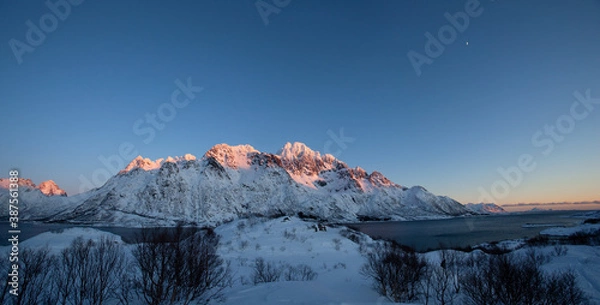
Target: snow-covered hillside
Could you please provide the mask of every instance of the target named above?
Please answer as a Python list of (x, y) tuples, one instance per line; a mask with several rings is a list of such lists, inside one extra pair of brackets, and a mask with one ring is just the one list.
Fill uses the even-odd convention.
[(420, 186), (409, 188), (393, 183), (379, 172), (368, 173), (359, 167), (352, 168), (331, 155), (322, 155), (301, 143), (287, 143), (278, 154), (260, 152), (249, 145), (230, 146), (226, 144), (220, 144), (213, 147), (200, 159), (190, 155), (153, 161), (139, 156), (103, 186), (81, 195), (77, 206), (69, 211), (47, 211), (55, 206), (65, 206), (60, 203), (50, 202), (45, 198), (32, 198), (28, 204), (31, 212), (21, 214), (26, 219), (49, 218), (53, 220), (125, 225), (192, 223), (213, 225), (252, 215), (270, 216), (303, 214), (309, 217), (337, 221), (352, 221), (368, 219), (382, 219), (403, 220), (446, 217), (472, 213), (462, 205), (451, 198), (433, 195)]
[(506, 213), (508, 212), (501, 207), (493, 203), (468, 203), (464, 205), (469, 210), (479, 214), (493, 214), (502, 213)]

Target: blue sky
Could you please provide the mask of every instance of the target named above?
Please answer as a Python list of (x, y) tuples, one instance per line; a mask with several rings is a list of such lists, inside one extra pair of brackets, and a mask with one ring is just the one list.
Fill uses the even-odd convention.
[[(266, 26), (254, 1), (86, 1), (76, 6), (69, 3), (69, 14), (60, 6), (64, 21), (54, 17), (56, 29), (52, 29), (52, 11), (44, 2), (0, 1), (0, 80), (1, 116), (4, 128), (0, 154), (1, 177), (14, 167), (37, 183), (51, 178), (70, 193), (77, 193), (82, 187), (80, 176), (91, 180), (94, 173), (107, 168), (98, 158), (118, 154), (121, 143), (131, 143), (139, 154), (152, 159), (189, 153), (200, 156), (216, 143), (250, 144), (260, 151), (276, 152), (287, 142), (299, 141), (318, 151), (328, 150), (350, 165), (381, 172), (400, 185), (422, 185), (436, 194), (447, 195), (465, 203), (486, 199), (482, 190), (498, 203), (593, 200), (600, 199), (600, 104), (576, 105), (577, 113), (588, 113), (584, 119), (573, 119), (570, 110), (576, 100), (573, 93), (590, 91), (592, 101), (600, 95), (600, 1), (480, 1), (480, 15), (469, 17), (469, 23), (431, 64), (422, 64), (420, 77), (406, 55), (411, 50), (426, 56), (426, 31), (437, 37), (439, 29), (450, 24), (443, 14), (456, 14), (475, 1), (274, 1), (258, 2), (279, 12), (270, 14)], [(178, 79), (185, 83), (190, 77), (192, 85), (203, 88), (185, 108), (168, 107)], [(177, 110), (149, 142), (147, 134), (133, 131), (138, 119), (148, 129), (145, 116), (160, 111)], [(40, 28), (40, 18), (46, 22), (46, 38), (29, 52), (21, 51), (27, 42), (28, 20)], [(529, 155), (536, 168), (503, 177), (496, 169), (518, 167), (521, 155)], [(341, 150), (330, 135), (341, 131), (354, 140)], [(554, 126), (563, 124), (560, 142), (544, 132), (545, 125)], [(12, 52), (19, 40), (19, 53)], [(540, 131), (536, 144), (531, 139)]]

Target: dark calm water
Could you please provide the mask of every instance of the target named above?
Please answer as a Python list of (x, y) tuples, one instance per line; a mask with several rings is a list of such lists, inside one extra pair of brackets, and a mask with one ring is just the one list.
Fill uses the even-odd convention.
[[(420, 251), (437, 248), (442, 244), (448, 247), (475, 245), (486, 242), (499, 241), (509, 239), (530, 238), (535, 236), (549, 225), (572, 226), (579, 223), (582, 219), (569, 217), (581, 211), (551, 211), (532, 213), (467, 217), (439, 220), (430, 220), (399, 222), (373, 222), (352, 224), (348, 225), (371, 236), (395, 240), (402, 244), (410, 246)], [(22, 222), (18, 224), (20, 229), (19, 240), (23, 241), (44, 232), (59, 232), (65, 229), (75, 227), (85, 227), (66, 224), (51, 224), (27, 222)], [(94, 228), (120, 235), (125, 242), (133, 242), (134, 238), (144, 229), (140, 228), (110, 227), (94, 227)], [(8, 232), (9, 226), (7, 222), (0, 222), (0, 246), (8, 245)], [(529, 224), (533, 226), (522, 227)]]
[(548, 211), (532, 213), (465, 217), (440, 220), (430, 220), (403, 222), (381, 222), (350, 224), (349, 226), (373, 237), (395, 240), (401, 244), (412, 247), (419, 251), (439, 248), (441, 244), (446, 247), (458, 247), (473, 246), (483, 243), (503, 240), (535, 237), (541, 231), (551, 226), (573, 226), (581, 222), (580, 218), (570, 217), (582, 211)]
[[(19, 222), (19, 230), (22, 232), (19, 234), (19, 241), (24, 241), (41, 233), (50, 232), (59, 233), (66, 229), (77, 227), (89, 227), (91, 226), (67, 224), (28, 222)], [(99, 227), (93, 226), (92, 228), (112, 233), (121, 236), (122, 240), (132, 244), (143, 230), (153, 230), (153, 228), (139, 228), (117, 227)], [(4, 246), (9, 245), (8, 239), (12, 236), (8, 233), (9, 227), (9, 223), (4, 221), (0, 222), (0, 246)], [(184, 228), (184, 230), (198, 230), (198, 228)]]

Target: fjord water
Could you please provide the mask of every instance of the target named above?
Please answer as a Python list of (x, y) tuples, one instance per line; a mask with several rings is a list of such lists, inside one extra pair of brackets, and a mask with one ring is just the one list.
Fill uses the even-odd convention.
[(440, 248), (440, 246), (449, 247), (459, 247), (474, 246), (479, 244), (512, 239), (529, 238), (535, 237), (543, 230), (549, 227), (562, 226), (566, 227), (573, 226), (581, 222), (581, 219), (570, 217), (582, 211), (541, 211), (516, 214), (508, 214), (464, 217), (436, 220), (404, 221), (355, 223), (347, 225), (374, 238), (394, 240), (403, 245), (409, 246), (418, 251), (423, 251)]
[[(111, 227), (91, 226), (80, 224), (52, 223), (30, 222), (19, 222), (19, 242), (25, 241), (40, 234), (48, 232), (59, 234), (65, 230), (71, 228), (91, 228), (108, 232), (119, 235), (124, 242), (133, 244), (143, 231), (160, 229), (155, 227), (144, 228), (136, 227), (133, 228), (129, 227)], [(12, 236), (3, 229), (0, 233), (0, 246), (6, 246), (10, 244), (7, 240)], [(9, 228), (9, 223), (4, 221), (0, 222), (1, 227)], [(183, 230), (198, 230), (201, 228), (187, 227)]]
[[(550, 226), (572, 226), (582, 221), (581, 219), (569, 217), (581, 211), (545, 211), (519, 214), (512, 214), (464, 217), (436, 220), (377, 222), (355, 223), (347, 225), (373, 237), (395, 240), (400, 243), (414, 248), (419, 251), (424, 251), (428, 249), (437, 249), (441, 244), (447, 247), (464, 247), (470, 245), (472, 246), (483, 243), (510, 239), (529, 238), (536, 236), (542, 230)], [(89, 227), (84, 225), (62, 224), (52, 223), (22, 222), (18, 224), (21, 231), (19, 238), (20, 242), (42, 233), (47, 232), (59, 233), (65, 229), (75, 227)], [(94, 227), (93, 228), (119, 235), (125, 242), (132, 242), (137, 234), (146, 229), (140, 228), (112, 227)], [(8, 222), (0, 222), (0, 246), (9, 245)], [(2, 226), (7, 230), (1, 230)]]

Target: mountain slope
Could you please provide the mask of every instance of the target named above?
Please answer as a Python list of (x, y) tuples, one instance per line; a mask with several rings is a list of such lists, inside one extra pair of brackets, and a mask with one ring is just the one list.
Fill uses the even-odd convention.
[(435, 196), (421, 187), (406, 188), (391, 182), (379, 172), (368, 173), (360, 168), (352, 168), (330, 155), (322, 155), (301, 143), (287, 143), (278, 154), (263, 153), (248, 145), (232, 146), (221, 144), (214, 146), (200, 160), (191, 155), (153, 161), (139, 157), (135, 159), (121, 172), (108, 180), (104, 186), (86, 193), (85, 198), (76, 208), (66, 213), (55, 214), (51, 219), (59, 221), (93, 222), (120, 225), (159, 224), (172, 224), (179, 221), (202, 224), (216, 224), (251, 215), (289, 215), (301, 213), (309, 217), (339, 221), (355, 221), (359, 219), (391, 219), (402, 220), (460, 215), (471, 213), (459, 203), (447, 197)]
[(493, 203), (468, 203), (464, 206), (469, 210), (479, 214), (491, 214), (506, 213), (508, 212), (501, 207)]

